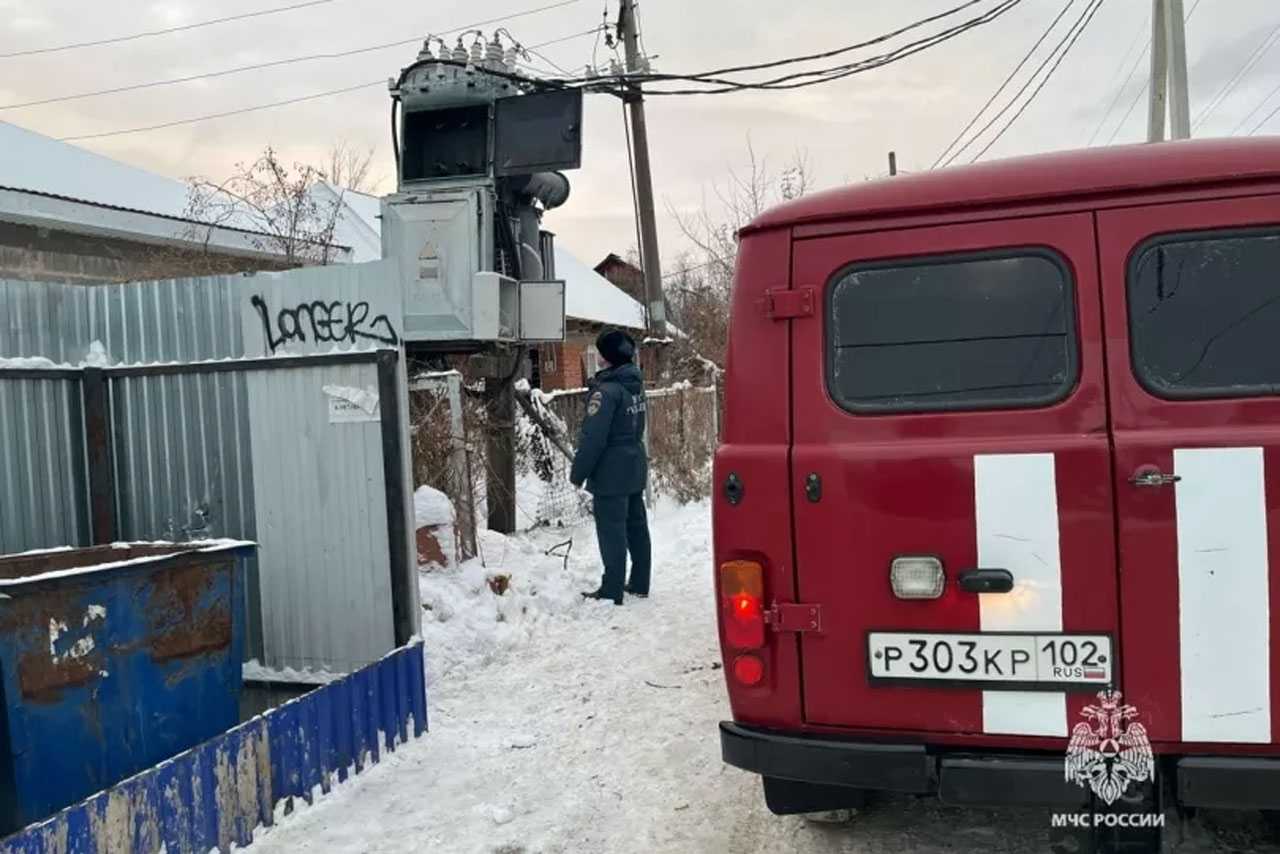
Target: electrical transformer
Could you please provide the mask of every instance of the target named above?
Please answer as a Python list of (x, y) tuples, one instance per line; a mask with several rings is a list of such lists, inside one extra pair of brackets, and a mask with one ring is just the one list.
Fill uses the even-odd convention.
[(397, 192), (381, 200), (383, 256), (396, 259), (404, 289), (404, 340), (411, 348), (443, 350), (476, 349), (495, 342), (563, 340), (564, 334), (564, 284), (546, 273), (552, 266), (543, 256), (542, 212), (567, 202), (570, 189), (562, 170), (581, 166), (582, 92), (575, 89), (551, 89), (518, 73), (516, 50), (504, 50), (497, 36), (486, 45), (479, 36), (469, 51), (460, 40), (452, 50), (441, 41), (438, 55), (428, 40), (415, 62), (390, 81), (393, 133), (397, 164)]

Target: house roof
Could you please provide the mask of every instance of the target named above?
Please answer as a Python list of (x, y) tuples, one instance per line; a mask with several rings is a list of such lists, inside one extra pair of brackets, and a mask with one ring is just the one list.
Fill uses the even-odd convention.
[(1181, 188), (1259, 180), (1280, 180), (1280, 136), (1224, 139), (1192, 140), (1069, 151), (999, 160), (852, 185), (806, 196), (767, 211), (750, 224), (745, 231), (822, 222), (827, 220), (892, 215), (927, 209), (970, 209), (1025, 202), (1087, 198), (1142, 188)]
[(5, 154), (0, 159), (0, 186), (117, 208), (146, 212), (174, 218), (182, 217), (187, 203), (187, 184), (159, 175), (0, 120), (0, 150)]
[(380, 198), (349, 189), (338, 188), (327, 182), (320, 182), (313, 187), (313, 193), (324, 194), (341, 201), (334, 232), (334, 242), (352, 248), (351, 260), (357, 263), (382, 259), (382, 252), (380, 230)]
[(554, 251), (556, 277), (565, 281), (566, 315), (575, 319), (641, 330), (644, 326), (644, 311), (642, 305), (595, 271), (588, 267), (557, 244)]
[(642, 274), (642, 270), (636, 265), (615, 253), (610, 253), (594, 267), (595, 271), (603, 275), (607, 267), (614, 266), (622, 266), (638, 274)]
[[(192, 220), (187, 217), (189, 183), (153, 173), (0, 120), (0, 214), (0, 218), (31, 224), (56, 223), (74, 231), (183, 243)], [(208, 244), (221, 249), (247, 254), (273, 254), (258, 247), (258, 234), (247, 221), (212, 228)], [(347, 238), (357, 238), (341, 219), (334, 241), (343, 248), (352, 248)]]

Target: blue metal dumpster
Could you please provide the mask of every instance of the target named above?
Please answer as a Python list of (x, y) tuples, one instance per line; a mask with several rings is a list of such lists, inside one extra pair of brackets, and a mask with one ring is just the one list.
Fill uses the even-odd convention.
[(243, 641), (242, 582), (244, 563), (257, 547), (246, 543), (212, 544), (134, 544), (32, 553), (0, 559), (0, 714), (0, 834), (32, 823), (238, 724)]

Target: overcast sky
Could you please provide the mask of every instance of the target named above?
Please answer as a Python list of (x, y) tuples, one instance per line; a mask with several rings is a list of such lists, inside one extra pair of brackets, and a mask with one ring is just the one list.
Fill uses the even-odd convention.
[[(694, 211), (746, 156), (746, 138), (769, 163), (780, 164), (799, 148), (808, 154), (820, 187), (883, 174), (892, 148), (903, 171), (926, 169), (1000, 83), (1062, 7), (1066, 0), (1028, 0), (989, 25), (886, 68), (796, 92), (649, 99), (648, 111), (664, 257), (669, 262), (685, 246), (668, 210)], [(548, 5), (551, 0), (334, 0), (311, 8), (120, 44), (0, 60), (0, 105), (399, 40)], [(860, 41), (957, 4), (955, 0), (641, 0), (646, 47), (662, 71), (687, 72), (824, 50)], [(386, 86), (372, 86), (348, 94), (196, 124), (76, 143), (171, 177), (219, 177), (271, 143), (288, 159), (320, 164), (335, 140), (376, 148), (384, 192), (393, 188)], [(1093, 23), (1029, 109), (986, 157), (1086, 146), (1115, 102), (1094, 143), (1139, 141), (1145, 134), (1145, 100), (1119, 125), (1146, 78), (1146, 60), (1125, 89), (1120, 88), (1149, 35), (1149, 0), (1105, 0)], [(55, 137), (97, 133), (241, 108), (387, 78), (413, 59), (414, 47), (398, 47), (335, 60), (320, 60), (141, 91), (18, 109), (0, 109), (0, 118)], [(0, 54), (155, 29), (282, 5), (291, 0), (0, 0)], [(562, 243), (591, 264), (610, 251), (626, 252), (635, 242), (620, 102), (606, 95), (588, 96), (583, 168), (571, 174), (574, 197), (547, 221)], [(1188, 24), (1192, 116), (1197, 114), (1280, 23), (1280, 5), (1273, 0), (1203, 0)], [(1280, 46), (1274, 46), (1204, 123), (1198, 135), (1226, 135), (1280, 83)], [(515, 20), (505, 26), (529, 45), (586, 30), (600, 22), (605, 0), (582, 1)], [(553, 62), (575, 71), (592, 60), (594, 40), (587, 36), (544, 49)], [(1243, 127), (1246, 132), (1280, 102), (1278, 94)], [(1087, 4), (1078, 0), (1061, 28)], [(1280, 114), (1266, 128), (1280, 134)], [(610, 52), (601, 44), (597, 57), (603, 63)], [(618, 2), (607, 0), (611, 18)]]

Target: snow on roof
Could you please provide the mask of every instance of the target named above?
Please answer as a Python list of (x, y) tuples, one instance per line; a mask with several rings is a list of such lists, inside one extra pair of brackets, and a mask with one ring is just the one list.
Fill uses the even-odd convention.
[[(190, 185), (185, 181), (156, 174), (0, 120), (0, 188), (4, 188), (174, 219), (186, 219)], [(381, 254), (377, 230), (370, 235), (362, 228), (366, 213), (362, 210), (348, 222), (345, 210), (340, 216), (334, 242), (340, 246), (353, 248), (353, 261), (377, 260)], [(350, 209), (372, 207), (376, 218), (378, 200), (348, 191), (343, 198)], [(253, 232), (253, 223), (247, 219), (226, 223), (228, 228)]]
[(375, 234), (380, 234), (381, 201), (380, 197), (349, 189), (342, 190), (344, 201), (361, 220), (373, 230)]
[(565, 280), (566, 315), (571, 318), (636, 329), (644, 327), (644, 306), (556, 244), (554, 252), (556, 278)]
[(0, 151), (5, 153), (0, 159), (0, 186), (91, 202), (95, 204), (149, 212), (171, 217), (181, 217), (187, 204), (187, 186), (184, 182), (155, 174), (0, 120)]
[(342, 203), (335, 226), (333, 242), (352, 248), (352, 261), (357, 263), (380, 260), (382, 256), (379, 219), (381, 202), (379, 198), (348, 189), (339, 188), (326, 182), (320, 182), (312, 187), (312, 194), (327, 193)]

